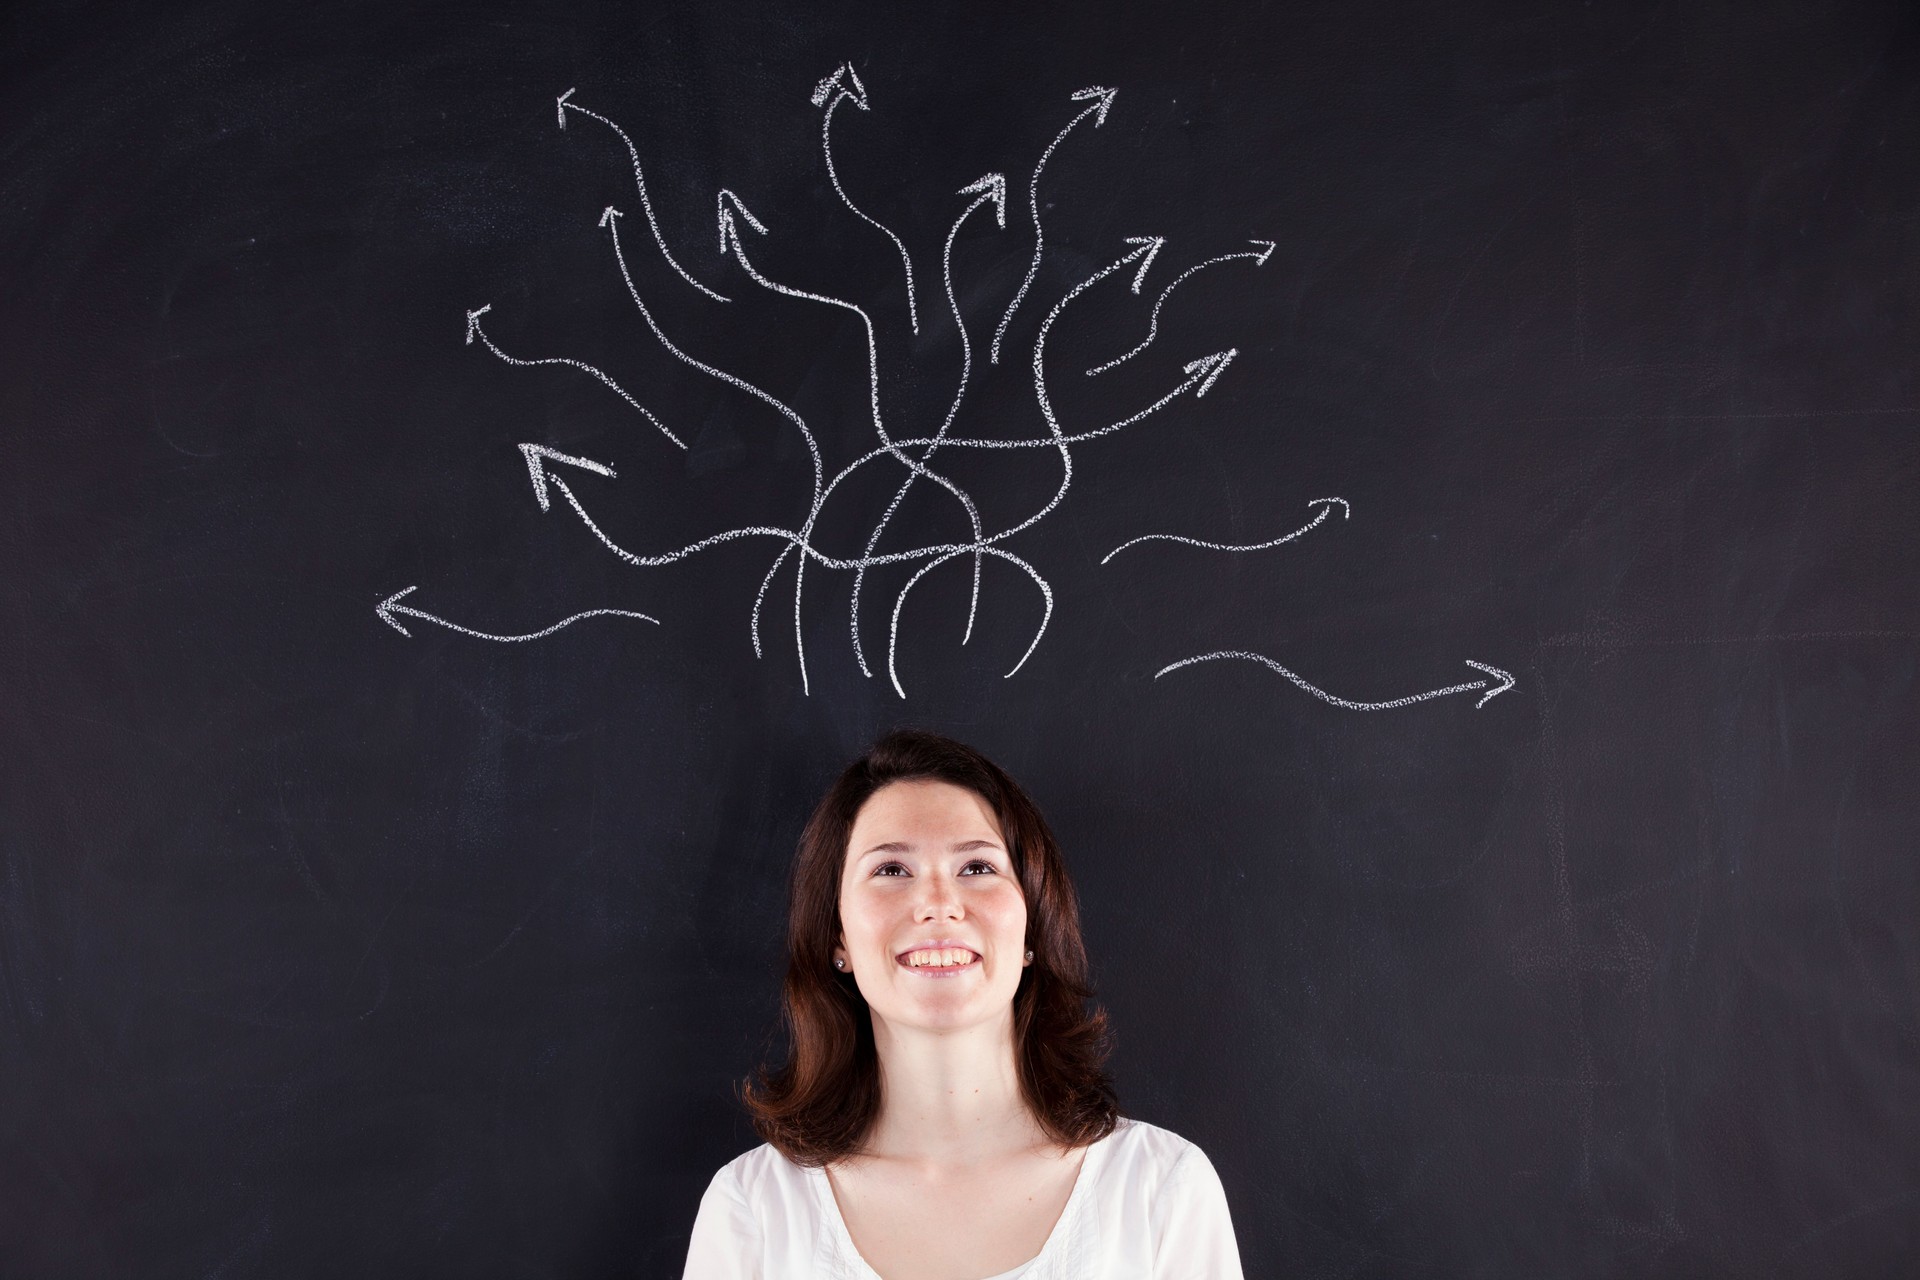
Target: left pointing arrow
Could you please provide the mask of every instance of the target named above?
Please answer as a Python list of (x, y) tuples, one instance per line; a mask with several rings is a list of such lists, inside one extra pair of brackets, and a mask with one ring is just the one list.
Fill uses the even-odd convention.
[(398, 602), (416, 590), (418, 586), (410, 586), (389, 597), (376, 608), (377, 616), (405, 636), (412, 634), (392, 615), (401, 614), (431, 622), (455, 631), (482, 639), (503, 642), (520, 642), (538, 639), (552, 634), (580, 619), (604, 615), (627, 617), (658, 624), (658, 620), (638, 612), (614, 609), (596, 609), (574, 614), (538, 632), (515, 635), (500, 635), (468, 628)]
[(611, 479), (615, 474), (613, 467), (583, 458), (563, 454), (544, 446), (530, 443), (523, 443), (519, 446), (525, 456), (537, 502), (543, 512), (550, 509), (545, 466), (548, 461), (576, 466)]

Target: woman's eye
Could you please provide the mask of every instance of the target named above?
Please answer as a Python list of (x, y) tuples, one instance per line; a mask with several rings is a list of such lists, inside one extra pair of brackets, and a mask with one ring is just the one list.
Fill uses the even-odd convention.
[(905, 870), (899, 863), (888, 863), (876, 868), (874, 875), (891, 875), (897, 872), (904, 874)]
[(996, 869), (993, 864), (984, 860), (976, 860), (968, 864), (967, 870), (977, 867), (983, 868), (989, 872), (994, 872)]

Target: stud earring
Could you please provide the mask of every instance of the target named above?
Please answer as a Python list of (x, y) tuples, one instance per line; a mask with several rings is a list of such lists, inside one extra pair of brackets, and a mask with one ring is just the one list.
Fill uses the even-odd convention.
[(1034, 957), (1034, 953), (1031, 949), (1025, 952), (1025, 958), (1027, 962), (1031, 962)]
[(837, 957), (834, 962), (836, 969), (845, 970), (845, 960)]

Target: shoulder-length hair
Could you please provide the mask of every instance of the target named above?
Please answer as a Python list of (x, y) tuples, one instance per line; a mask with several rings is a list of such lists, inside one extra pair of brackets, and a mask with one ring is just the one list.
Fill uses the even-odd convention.
[(759, 1135), (798, 1165), (819, 1167), (859, 1153), (881, 1106), (881, 1083), (870, 1010), (851, 975), (834, 970), (831, 954), (840, 930), (840, 882), (856, 815), (874, 793), (893, 782), (935, 779), (978, 793), (995, 814), (1028, 909), (1027, 944), (1035, 958), (1024, 970), (1013, 1001), (1014, 1045), (1020, 1092), (1040, 1127), (1054, 1142), (1070, 1148), (1091, 1144), (1113, 1131), (1118, 1114), (1115, 1092), (1103, 1065), (1112, 1046), (1105, 1013), (1093, 1000), (1075, 892), (1057, 844), (1037, 806), (1007, 773), (970, 746), (933, 733), (903, 729), (886, 735), (847, 768), (820, 801), (800, 838), (790, 877), (786, 974), (782, 994), (782, 1021), (790, 1040), (785, 1063), (761, 1066), (739, 1091)]

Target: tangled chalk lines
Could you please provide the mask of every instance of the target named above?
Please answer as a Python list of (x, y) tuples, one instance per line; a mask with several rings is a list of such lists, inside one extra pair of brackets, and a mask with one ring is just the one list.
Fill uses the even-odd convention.
[[(761, 620), (770, 592), (790, 565), (795, 652), (803, 689), (809, 687), (803, 625), (809, 568), (853, 574), (848, 620), (852, 652), (862, 675), (873, 675), (863, 639), (861, 613), (869, 569), (891, 565), (914, 567), (893, 598), (887, 628), (885, 668), (896, 694), (906, 696), (898, 671), (902, 613), (915, 586), (942, 565), (970, 564), (972, 581), (964, 642), (971, 638), (981, 604), (982, 566), (989, 557), (1014, 565), (1030, 580), (1042, 603), (1040, 622), (1008, 677), (1022, 669), (1044, 636), (1054, 608), (1053, 589), (1043, 572), (1007, 544), (1055, 512), (1073, 484), (1076, 447), (1156, 415), (1188, 393), (1202, 398), (1238, 355), (1231, 348), (1187, 362), (1180, 382), (1147, 406), (1103, 425), (1071, 430), (1061, 423), (1048, 387), (1047, 340), (1070, 305), (1105, 279), (1131, 269), (1130, 292), (1139, 295), (1166, 241), (1160, 237), (1132, 237), (1116, 259), (1064, 292), (1041, 321), (1030, 352), (1033, 392), (1046, 432), (1029, 438), (983, 438), (954, 432), (975, 371), (974, 347), (951, 277), (954, 242), (967, 221), (989, 208), (999, 229), (1007, 228), (1009, 192), (1006, 176), (993, 172), (958, 190), (971, 199), (950, 224), (941, 251), (941, 285), (959, 337), (958, 387), (933, 433), (896, 437), (883, 415), (874, 320), (860, 305), (771, 280), (753, 265), (746, 235), (768, 236), (769, 228), (729, 189), (716, 192), (714, 215), (719, 247), (758, 289), (851, 312), (864, 324), (873, 446), (830, 477), (814, 432), (794, 407), (745, 379), (687, 353), (664, 332), (634, 281), (620, 233), (625, 211), (609, 205), (599, 219), (626, 290), (646, 328), (673, 357), (736, 394), (751, 396), (785, 419), (804, 443), (813, 469), (806, 516), (793, 527), (758, 525), (731, 528), (670, 551), (644, 555), (616, 544), (595, 521), (560, 469), (615, 479), (613, 467), (530, 442), (520, 445), (537, 505), (546, 512), (556, 491), (602, 546), (635, 568), (667, 565), (736, 539), (764, 539), (778, 545), (750, 607), (749, 634), (756, 657), (762, 655)], [(1057, 489), (1037, 509), (1005, 528), (988, 531), (973, 496), (933, 464), (945, 450), (1048, 450), (1059, 460)], [(988, 363), (1000, 364), (1014, 318), (1031, 294), (1047, 249), (1040, 187), (1050, 161), (1074, 133), (1104, 125), (1118, 91), (1096, 85), (1070, 94), (1071, 116), (1037, 160), (1024, 187), (1034, 246), (1026, 275), (996, 323)], [(909, 326), (918, 333), (922, 306), (911, 253), (900, 236), (859, 207), (844, 184), (833, 154), (832, 122), (843, 105), (869, 111), (867, 90), (849, 63), (816, 85), (811, 101), (821, 114), (821, 150), (833, 190), (848, 211), (888, 239), (900, 259)], [(860, 556), (834, 556), (815, 544), (822, 511), (849, 478), (874, 466), (893, 466), (902, 473), (890, 501), (875, 520)], [(970, 538), (883, 552), (878, 548), (904, 499), (922, 481), (945, 493), (966, 517)], [(721, 305), (736, 301), (690, 273), (666, 243), (650, 199), (639, 149), (620, 124), (576, 101), (571, 88), (555, 100), (556, 122), (563, 130), (573, 116), (609, 129), (627, 149), (639, 204), (655, 250), (686, 284)], [(1182, 658), (1157, 674), (1227, 657), (1260, 662), (1329, 705), (1355, 710), (1390, 709), (1462, 692), (1485, 690), (1476, 707), (1512, 686), (1512, 676), (1488, 665), (1468, 663), (1490, 677), (1382, 702), (1354, 702), (1325, 692), (1269, 658), (1236, 649)], [(502, 349), (482, 326), (490, 305), (467, 311), (466, 339), (512, 367), (562, 366), (598, 380), (674, 447), (687, 448), (670, 426), (605, 371), (571, 357), (520, 358)], [(408, 636), (398, 616), (421, 619), (479, 639), (511, 643), (537, 640), (585, 618), (608, 616), (657, 622), (632, 610), (598, 609), (577, 613), (529, 634), (493, 634), (450, 621), (401, 602), (418, 588), (410, 586), (386, 598), (375, 610), (382, 620)], [(1239, 260), (1263, 267), (1275, 249), (1272, 241), (1252, 241), (1254, 247), (1216, 255), (1188, 268), (1157, 293), (1144, 338), (1131, 349), (1083, 372), (1095, 378), (1142, 354), (1158, 339), (1162, 310), (1179, 286), (1203, 270)], [(1156, 539), (1214, 551), (1251, 552), (1289, 544), (1324, 523), (1335, 509), (1351, 514), (1345, 499), (1324, 497), (1308, 504), (1313, 519), (1291, 533), (1258, 543), (1230, 544), (1171, 534), (1145, 534), (1109, 551), (1102, 565), (1130, 547)]]

